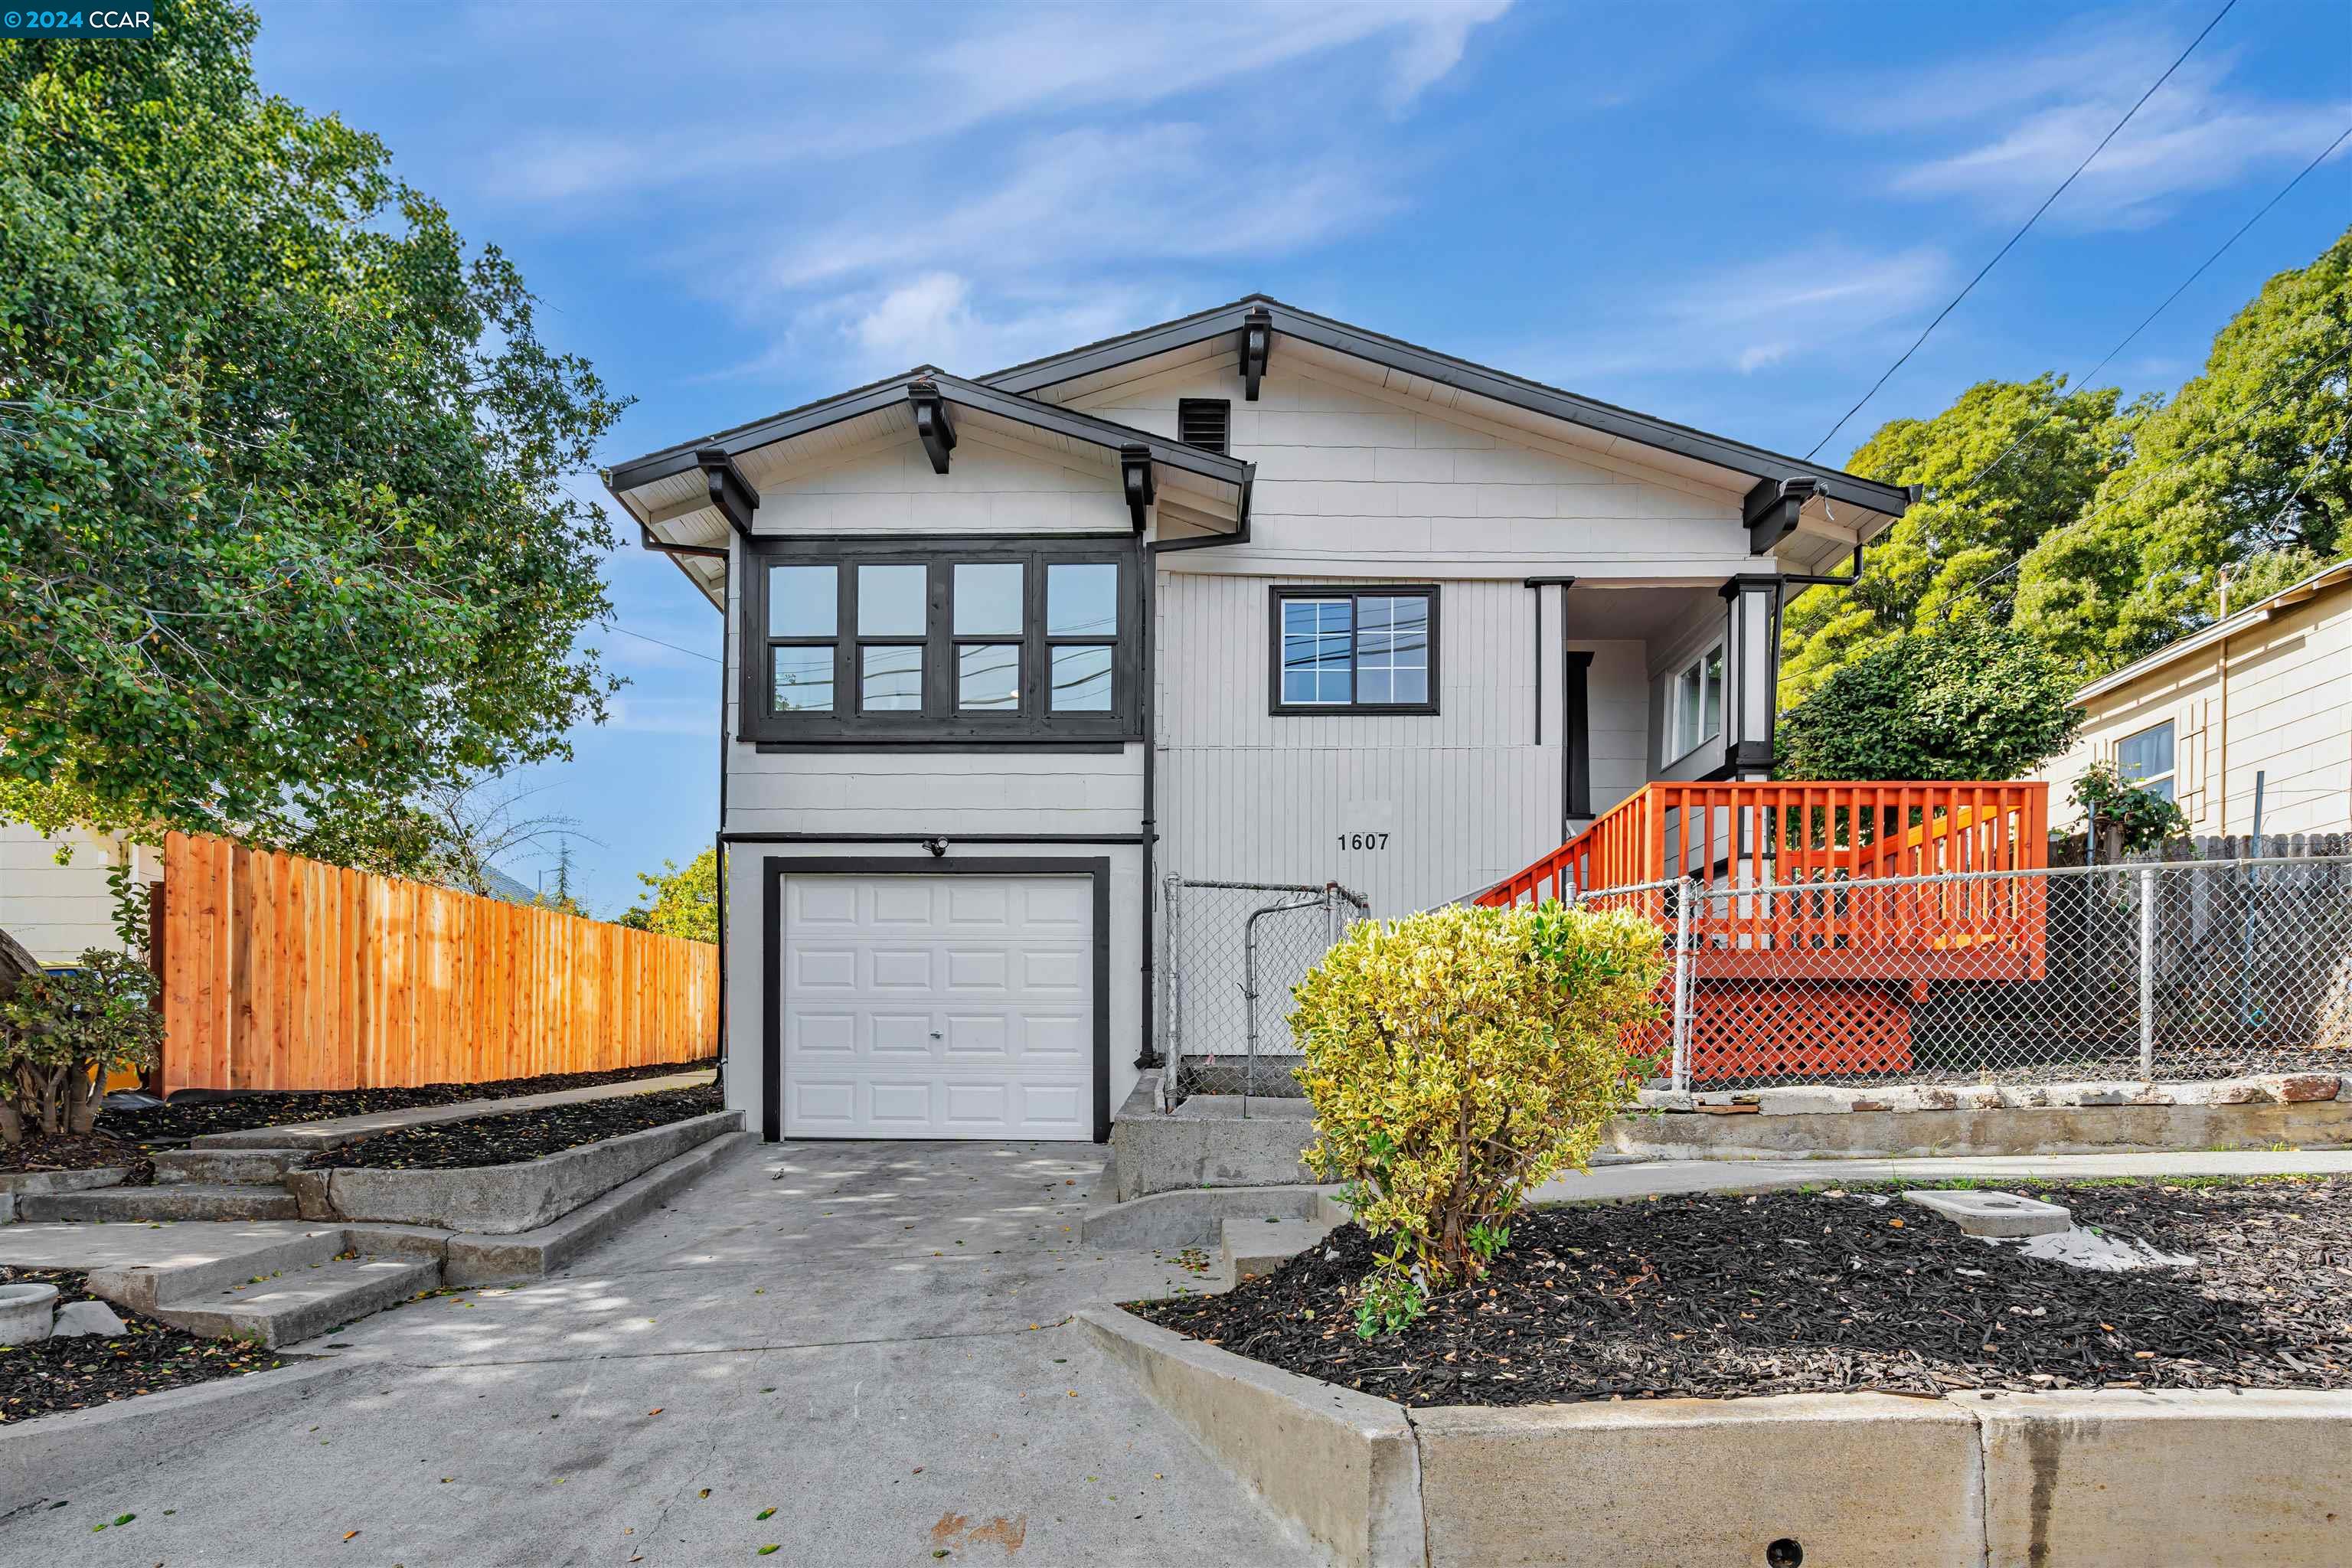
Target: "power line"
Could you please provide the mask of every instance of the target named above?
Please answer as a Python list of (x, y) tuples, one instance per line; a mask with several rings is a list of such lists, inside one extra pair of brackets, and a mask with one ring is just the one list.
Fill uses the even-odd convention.
[[(2089, 383), (2242, 237), (2352, 136), (2350, 124), (2326, 148), (2191, 272), (2192, 273), (2087, 372), (2068, 384), (2078, 388)], [(1969, 489), (1983, 479), (2036, 430), (2048, 422), (2047, 416), (2028, 425), (1993, 458), (1955, 489)]]
[(703, 652), (645, 635), (614, 624), (607, 628), (636, 639), (711, 662), (722, 662), (719, 658)]
[(1934, 319), (1916, 339), (1805, 456), (1809, 461), (1891, 378), (1985, 277), (2032, 227), (2036, 222), (2102, 152), (2147, 102), (2231, 11), (2238, 0), (2227, 0), (2222, 8), (2090, 153), (1943, 310)]

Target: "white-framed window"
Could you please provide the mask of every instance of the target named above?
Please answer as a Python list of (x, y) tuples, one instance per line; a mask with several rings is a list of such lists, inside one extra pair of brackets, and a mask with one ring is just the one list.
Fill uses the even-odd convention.
[(2124, 737), (2116, 745), (2116, 772), (2121, 779), (2168, 802), (2175, 800), (2177, 783), (2175, 726), (2169, 720)]
[(1695, 657), (1669, 677), (1664, 702), (1663, 763), (1671, 764), (1722, 733), (1724, 668), (1724, 647), (1719, 641)]

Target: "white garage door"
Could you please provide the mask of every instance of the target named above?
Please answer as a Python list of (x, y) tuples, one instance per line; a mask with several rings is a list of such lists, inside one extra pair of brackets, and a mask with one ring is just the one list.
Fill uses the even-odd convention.
[(1093, 889), (1088, 877), (811, 876), (788, 876), (783, 884), (782, 976), (783, 1117), (785, 1136), (1092, 1139)]

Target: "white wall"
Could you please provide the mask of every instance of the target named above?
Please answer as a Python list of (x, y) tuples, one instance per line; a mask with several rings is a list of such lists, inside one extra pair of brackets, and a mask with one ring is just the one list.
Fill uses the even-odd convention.
[[(113, 907), (106, 875), (122, 848), (115, 839), (69, 830), (52, 841), (24, 824), (0, 824), (0, 927), (27, 947), (37, 961), (49, 965), (69, 964), (89, 947), (121, 950), (112, 928)], [(71, 848), (70, 862), (60, 866), (55, 858), (61, 844)], [(152, 850), (143, 854), (145, 862), (156, 859)]]
[(904, 434), (808, 468), (763, 473), (755, 478), (761, 501), (752, 527), (755, 533), (1048, 532), (1099, 530), (1127, 534), (1132, 524), (1115, 479), (1079, 460), (1057, 461), (1053, 454), (965, 424), (961, 425), (948, 475), (935, 474), (918, 439)]

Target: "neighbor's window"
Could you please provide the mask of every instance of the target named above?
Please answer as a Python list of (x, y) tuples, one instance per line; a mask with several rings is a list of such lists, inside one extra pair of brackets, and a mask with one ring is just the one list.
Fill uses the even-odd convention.
[(2173, 721), (2168, 721), (2120, 740), (2116, 749), (2116, 769), (2120, 778), (2168, 802), (2174, 800), (2177, 781), (2175, 735)]
[[(1131, 715), (1133, 681), (1122, 670), (1123, 602), (1133, 580), (1129, 548), (959, 537), (933, 549), (910, 549), (906, 541), (803, 542), (771, 549), (752, 585), (751, 626), (764, 635), (744, 652), (755, 686), (747, 695), (751, 738), (765, 741), (853, 743), (856, 741), (1083, 740), (1118, 734)], [(776, 559), (820, 553), (833, 559)]]
[(1435, 588), (1322, 590), (1300, 587), (1274, 589), (1272, 710), (1278, 712), (1435, 712)]
[(1724, 654), (1719, 643), (1689, 662), (1673, 676), (1666, 697), (1664, 762), (1671, 763), (1722, 733)]

